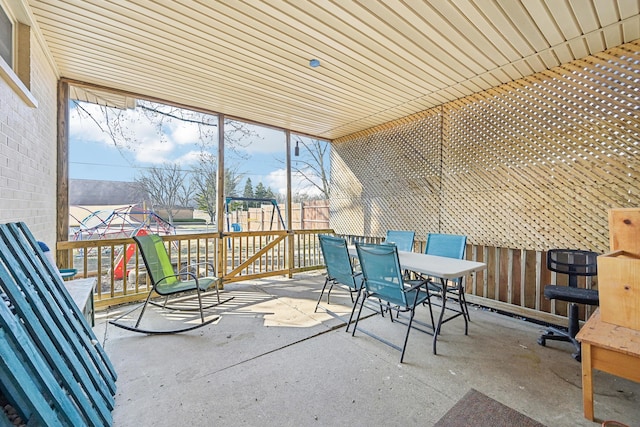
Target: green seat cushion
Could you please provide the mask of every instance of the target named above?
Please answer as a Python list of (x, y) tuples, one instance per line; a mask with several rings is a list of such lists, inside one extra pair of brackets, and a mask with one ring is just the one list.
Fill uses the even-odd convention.
[[(156, 286), (156, 292), (162, 295), (166, 295), (181, 292), (192, 290), (196, 290), (196, 280), (177, 280), (170, 283), (163, 281)], [(198, 285), (201, 291), (206, 291), (213, 285), (217, 283), (219, 279), (212, 277), (204, 277), (198, 279)]]

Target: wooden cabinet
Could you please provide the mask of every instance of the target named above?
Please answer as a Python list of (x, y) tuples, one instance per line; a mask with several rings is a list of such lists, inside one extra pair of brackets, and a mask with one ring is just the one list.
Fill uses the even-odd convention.
[(598, 288), (602, 321), (632, 329), (640, 330), (640, 256), (626, 251), (615, 251), (598, 257)]
[(611, 252), (598, 257), (598, 286), (600, 305), (601, 321), (632, 329), (640, 330), (640, 208), (628, 209), (613, 209), (609, 211), (610, 243)]

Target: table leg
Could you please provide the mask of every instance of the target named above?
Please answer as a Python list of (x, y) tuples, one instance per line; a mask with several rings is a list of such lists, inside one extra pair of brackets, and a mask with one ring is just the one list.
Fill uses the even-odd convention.
[(594, 420), (593, 393), (593, 387), (591, 353), (591, 345), (585, 342), (581, 343), (581, 356), (582, 378), (583, 405), (584, 417), (592, 421)]
[(460, 277), (458, 284), (458, 299), (461, 310), (463, 314), (465, 325), (465, 335), (468, 335), (468, 323), (470, 320), (468, 309), (466, 302), (465, 293), (465, 289), (463, 285), (463, 277)]
[(433, 336), (433, 355), (437, 354), (436, 350), (437, 338), (438, 334), (440, 333), (440, 329), (443, 322), (444, 315), (446, 307), (446, 302), (447, 298), (446, 295), (446, 279), (440, 279), (442, 290), (441, 289), (442, 295), (442, 301), (441, 312), (438, 319), (438, 322), (435, 328)]
[(462, 284), (463, 277), (459, 279), (458, 288), (458, 301), (460, 305), (460, 311), (456, 314), (449, 317), (445, 320), (444, 315), (446, 309), (447, 293), (447, 279), (440, 278), (442, 301), (441, 311), (433, 336), (433, 353), (436, 354), (437, 337), (440, 332), (442, 324), (459, 316), (464, 317), (465, 327), (465, 335), (468, 335), (468, 329), (469, 315), (464, 294), (464, 288)]

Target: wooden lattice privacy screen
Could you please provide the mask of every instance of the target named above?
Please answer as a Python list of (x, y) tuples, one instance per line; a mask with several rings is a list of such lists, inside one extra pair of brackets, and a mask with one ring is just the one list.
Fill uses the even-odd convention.
[(423, 240), (428, 232), (465, 234), (473, 245), (543, 251), (555, 247), (583, 248), (603, 252), (608, 250), (608, 208), (640, 207), (640, 39), (602, 53), (513, 82), (374, 129), (334, 141), (332, 152), (331, 227), (341, 234), (383, 236), (388, 228), (416, 230), (416, 239)]

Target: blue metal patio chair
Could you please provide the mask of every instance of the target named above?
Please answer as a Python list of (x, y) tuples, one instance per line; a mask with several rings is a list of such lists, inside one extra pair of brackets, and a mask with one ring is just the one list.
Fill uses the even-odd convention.
[(318, 235), (327, 271), (326, 279), (314, 311), (317, 312), (321, 300), (326, 288), (330, 284), (327, 294), (327, 304), (330, 304), (330, 294), (335, 284), (341, 285), (349, 291), (353, 305), (347, 328), (348, 329), (353, 317), (356, 302), (359, 297), (354, 298), (355, 293), (358, 297), (362, 284), (362, 272), (354, 272), (346, 241), (342, 238), (328, 235)]
[[(109, 322), (115, 326), (132, 331), (149, 334), (165, 334), (189, 331), (209, 324), (218, 319), (219, 315), (205, 321), (204, 310), (228, 301), (232, 298), (220, 301), (219, 288), (220, 279), (216, 277), (213, 265), (207, 262), (190, 265), (186, 271), (175, 272), (162, 238), (157, 235), (152, 234), (142, 236), (134, 236), (133, 238), (138, 246), (151, 281), (152, 288), (149, 292), (134, 327), (120, 322), (121, 318), (129, 314), (129, 312)], [(139, 326), (148, 304), (154, 305), (171, 310), (182, 311), (199, 311), (200, 317), (200, 322), (177, 329), (167, 330), (144, 329)], [(198, 303), (196, 308), (184, 304), (176, 306), (167, 305), (169, 296), (195, 291)], [(203, 308), (202, 294), (211, 288), (215, 288), (216, 302)], [(198, 277), (197, 272), (190, 271), (193, 267), (197, 269), (197, 265), (206, 265), (207, 273), (210, 268), (212, 272), (209, 277)], [(163, 304), (156, 303), (150, 299), (154, 293), (165, 297)], [(182, 280), (186, 275), (191, 280)]]
[[(459, 259), (463, 259), (465, 253), (467, 237), (463, 235), (428, 233), (425, 250), (425, 254), (445, 257)], [(464, 295), (463, 277), (448, 281), (448, 284), (441, 278), (434, 278), (440, 280), (442, 286), (429, 282), (429, 288), (431, 292), (442, 293), (442, 287), (446, 287), (446, 292), (454, 297), (459, 303), (461, 312), (465, 317), (466, 322), (470, 320), (468, 309)], [(447, 295), (441, 295), (443, 299)], [(448, 307), (446, 308), (454, 310), (453, 308)]]
[(390, 309), (409, 313), (409, 318), (407, 322), (401, 322), (397, 316), (396, 321), (407, 325), (404, 341), (401, 347), (366, 330), (359, 329), (364, 333), (400, 351), (401, 355), (400, 361), (402, 364), (410, 331), (412, 327), (426, 333), (432, 333), (414, 325), (415, 308), (423, 303), (428, 304), (432, 321), (431, 328), (435, 330), (434, 326), (429, 293), (426, 287), (427, 280), (407, 280), (403, 277), (399, 262), (397, 246), (356, 243), (357, 251), (364, 278), (364, 285), (362, 291), (363, 297), (360, 302), (360, 306), (355, 321), (352, 335), (355, 336), (363, 306), (368, 298), (376, 298), (380, 304), (386, 303)]
[(386, 234), (385, 243), (392, 243), (396, 245), (399, 251), (412, 252), (414, 243), (415, 232), (411, 231), (397, 230), (388, 230)]

